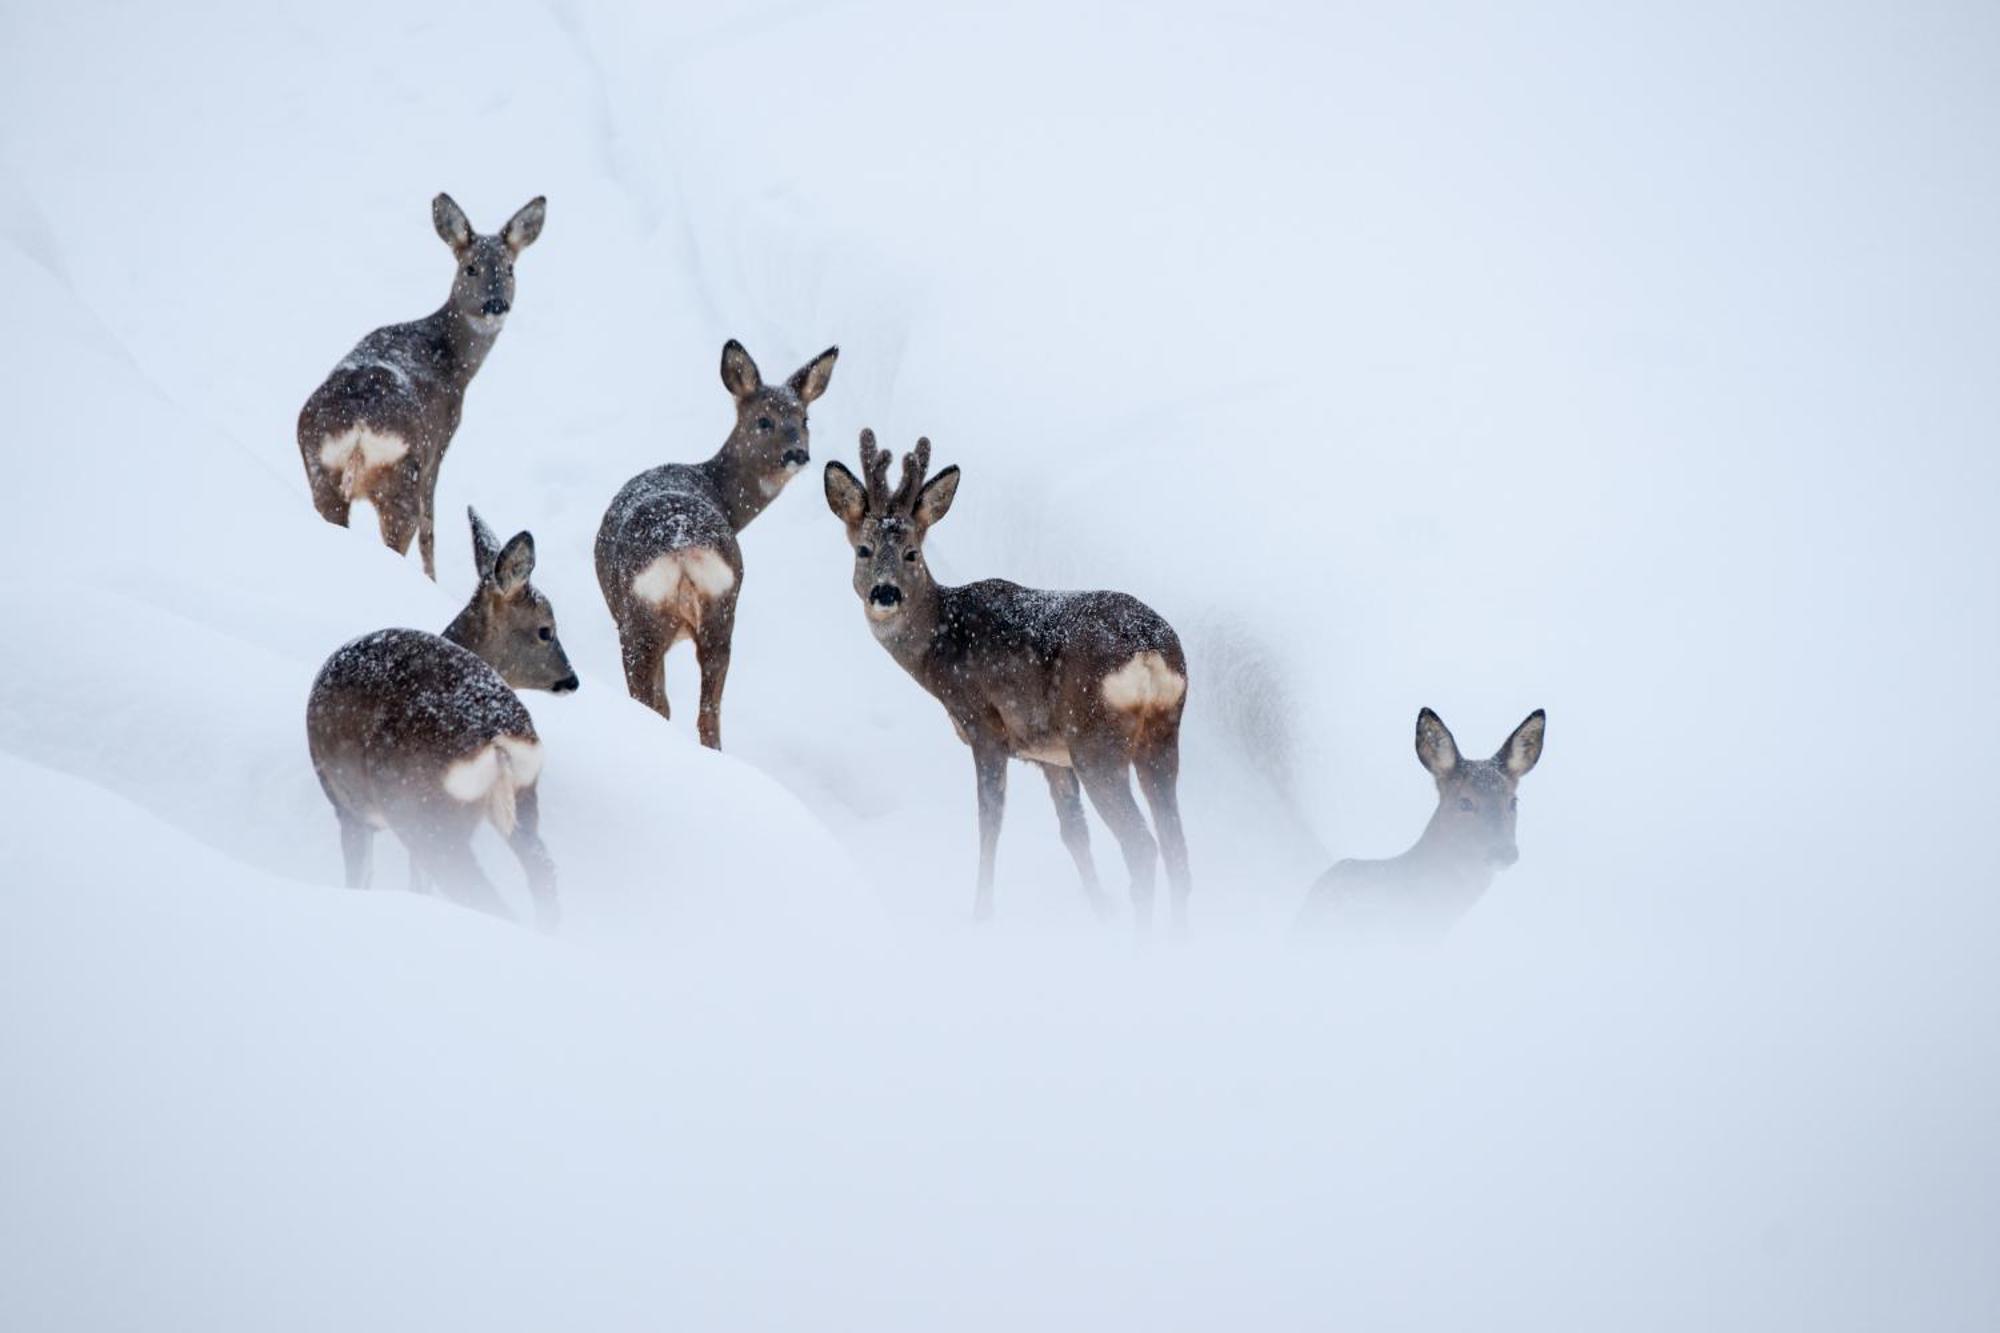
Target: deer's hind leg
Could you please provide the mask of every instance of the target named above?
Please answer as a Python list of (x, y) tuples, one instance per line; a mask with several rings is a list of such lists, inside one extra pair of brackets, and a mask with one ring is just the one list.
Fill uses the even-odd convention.
[(434, 551), (435, 545), (434, 514), (437, 467), (424, 468), (418, 477), (416, 489), (416, 528), (418, 549), (425, 574), (435, 582), (436, 574)]
[(623, 667), (629, 695), (666, 718), (670, 718), (670, 709), (664, 686), (664, 661), (667, 650), (676, 636), (676, 625), (665, 622), (649, 610), (640, 610), (620, 619), (618, 624)]
[(734, 599), (715, 598), (702, 616), (694, 638), (700, 677), (700, 699), (697, 723), (701, 745), (720, 751), (720, 706), (730, 663), (733, 635)]
[(1094, 865), (1079, 781), (1073, 770), (1056, 764), (1042, 764), (1060, 825), (1062, 840), (1075, 862), (1085, 896), (1094, 912), (1101, 918), (1109, 914), (1110, 905), (1102, 891)]
[(510, 920), (514, 917), (477, 861), (470, 846), (470, 832), (458, 820), (446, 821), (427, 821), (397, 830), (423, 872), (435, 880), (445, 895), (460, 904)]
[(1128, 758), (1122, 746), (1099, 741), (1083, 746), (1072, 743), (1071, 752), (1076, 772), (1094, 807), (1119, 840), (1131, 879), (1131, 894), (1137, 927), (1143, 932), (1151, 923), (1158, 846), (1132, 793)]
[(1178, 729), (1161, 737), (1147, 737), (1142, 741), (1134, 761), (1138, 782), (1150, 806), (1172, 894), (1173, 925), (1178, 929), (1185, 928), (1192, 885), (1186, 844), (1177, 797), (1178, 761)]
[(515, 826), (508, 838), (510, 848), (523, 868), (533, 900), (537, 927), (551, 933), (559, 923), (560, 915), (556, 889), (556, 871), (553, 861), (539, 836), (539, 805), (537, 790), (533, 786), (517, 789), (515, 795)]
[(341, 474), (317, 464), (316, 460), (308, 458), (306, 468), (312, 501), (316, 510), (325, 521), (346, 528), (350, 521), (351, 503), (344, 491)]

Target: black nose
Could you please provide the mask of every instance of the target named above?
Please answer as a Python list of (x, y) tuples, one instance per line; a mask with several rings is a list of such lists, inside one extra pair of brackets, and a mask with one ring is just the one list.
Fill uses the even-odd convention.
[(574, 692), (580, 688), (580, 682), (578, 677), (573, 673), (567, 677), (551, 686), (551, 692), (558, 694), (564, 694)]
[(894, 585), (884, 584), (878, 584), (871, 589), (869, 599), (872, 603), (884, 606), (893, 606), (899, 604), (902, 599), (902, 591)]
[(782, 461), (787, 465), (794, 465), (803, 466), (810, 461), (809, 454), (805, 449), (787, 449), (782, 456)]
[(510, 308), (508, 302), (496, 298), (486, 300), (482, 307), (482, 314), (489, 316), (498, 316), (507, 314)]

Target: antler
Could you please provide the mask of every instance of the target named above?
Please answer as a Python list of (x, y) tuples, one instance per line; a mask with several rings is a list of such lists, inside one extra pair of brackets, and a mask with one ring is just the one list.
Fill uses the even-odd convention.
[(882, 514), (887, 512), (888, 498), (887, 474), (891, 456), (889, 451), (878, 449), (873, 431), (865, 428), (860, 436), (861, 458), (867, 507), (873, 513)]
[(931, 450), (930, 440), (926, 437), (919, 440), (914, 451), (904, 456), (900, 484), (889, 504), (891, 511), (901, 510), (914, 515), (917, 501), (929, 466)]

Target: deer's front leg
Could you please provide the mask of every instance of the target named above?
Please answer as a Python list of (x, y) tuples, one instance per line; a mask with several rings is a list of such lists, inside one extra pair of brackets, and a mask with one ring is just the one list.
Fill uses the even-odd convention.
[(975, 903), (975, 920), (985, 921), (991, 917), (993, 909), (993, 878), (997, 841), (1001, 826), (1005, 800), (1007, 753), (1005, 748), (974, 729), (968, 729), (971, 733), (977, 780), (980, 834), (980, 861)]

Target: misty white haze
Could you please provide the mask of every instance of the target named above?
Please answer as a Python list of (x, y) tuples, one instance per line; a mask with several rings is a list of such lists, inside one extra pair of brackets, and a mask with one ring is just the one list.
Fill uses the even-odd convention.
[[(1324, 6), (529, 3), (139, 6), (12, 0), (0, 8), (0, 350), (7, 400), (0, 624), (0, 1326), (9, 1329), (1991, 1329), (2000, 1325), (2000, 867), (1989, 777), (2000, 732), (2000, 12), (1980, 5)], [(972, 761), (941, 710), (872, 639), (819, 475), (867, 426), (899, 452), (924, 434), (964, 481), (925, 551), (940, 579), (1127, 591), (1175, 625), (1190, 660), (1180, 788), (1195, 878), (1191, 928), (1135, 945), (1116, 840), (1090, 816), (1112, 920), (1087, 911), (1039, 774), (1013, 765), (992, 923), (971, 923), (977, 836)], [(546, 749), (540, 815), (565, 914), (553, 937), (402, 890), (403, 850), (379, 837), (375, 892), (343, 889), (337, 826), (306, 755), (305, 694), (329, 652), (382, 626), (443, 629), (474, 587), (469, 503), (504, 537), (527, 528), (580, 692), (523, 694)], [(634, 473), (714, 453), (733, 421), (716, 356), (734, 336), (773, 379), (840, 345), (804, 471), (741, 536), (745, 565), (720, 756), (696, 745), (693, 654), (668, 656), (669, 723), (627, 698), (590, 547), (607, 502)], [(346, 531), (315, 516), (292, 432), (304, 399), (367, 330), (437, 309), (454, 273), (427, 210), (442, 189), (486, 232), (539, 193), (548, 216), (440, 475), (436, 584), (382, 546), (366, 509)], [(1547, 748), (1520, 787), (1519, 860), (1436, 949), (1306, 947), (1290, 931), (1310, 883), (1336, 860), (1402, 852), (1437, 800), (1411, 739), (1425, 705), (1479, 758), (1545, 707)], [(477, 852), (525, 919), (522, 877), (490, 830)]]

